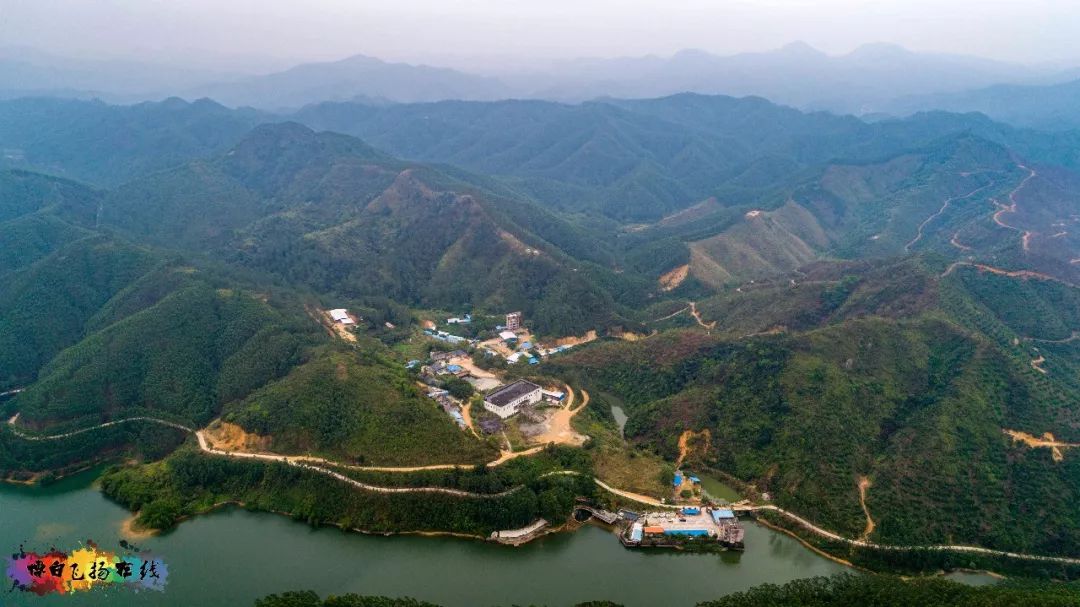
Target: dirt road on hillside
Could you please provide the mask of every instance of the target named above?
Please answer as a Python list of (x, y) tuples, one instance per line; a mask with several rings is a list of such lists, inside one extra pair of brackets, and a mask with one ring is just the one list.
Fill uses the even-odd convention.
[(924, 229), (927, 225), (946, 211), (952, 202), (968, 198), (989, 187), (992, 183), (980, 187), (964, 195), (949, 198), (945, 200), (942, 206), (939, 210), (928, 217), (918, 226), (916, 236), (904, 246), (905, 251), (910, 252), (911, 248), (923, 238)]
[[(14, 434), (26, 440), (53, 440), (68, 437), (119, 424), (141, 421), (173, 427), (195, 434), (203, 451), (211, 454), (229, 457), (249, 457), (253, 459), (269, 459), (323, 474), (362, 490), (384, 493), (439, 493), (469, 498), (490, 499), (502, 497), (520, 490), (525, 486), (520, 485), (498, 494), (480, 494), (439, 487), (383, 487), (362, 483), (337, 472), (295, 460), (286, 456), (272, 456), (264, 454), (240, 454), (223, 452), (210, 449), (201, 433), (181, 424), (152, 417), (135, 417), (104, 423), (74, 431), (48, 436), (32, 436), (24, 433), (12, 424), (11, 429)], [(745, 512), (773, 512), (794, 522), (816, 535), (855, 546), (880, 550), (901, 551), (931, 550), (979, 554), (1034, 561), (1075, 565), (1080, 565), (1080, 558), (1049, 556), (1009, 552), (973, 546), (953, 545), (884, 545), (858, 539), (847, 538), (818, 526), (795, 514), (771, 504), (756, 505), (744, 502), (734, 505), (735, 510)], [(664, 504), (650, 497), (614, 488), (594, 476), (593, 481), (604, 490), (629, 500), (655, 507), (666, 508), (678, 508), (679, 506)], [(577, 471), (552, 471), (546, 475), (564, 474), (577, 475)], [(519, 456), (540, 451), (542, 447), (520, 452)], [(397, 468), (393, 470), (404, 471), (409, 469)], [(497, 465), (497, 461), (488, 465)]]
[(866, 518), (866, 525), (859, 539), (862, 540), (867, 540), (874, 530), (876, 525), (869, 511), (866, 501), (867, 490), (872, 486), (871, 480), (865, 476), (860, 476), (858, 480), (858, 487), (861, 506)]
[(1022, 180), (1018, 186), (1011, 191), (1009, 195), (1010, 205), (1005, 205), (995, 200), (994, 204), (999, 208), (992, 216), (994, 222), (1001, 227), (1022, 233), (1022, 249), (1026, 254), (1029, 250), (1030, 239), (1032, 232), (1010, 225), (1001, 220), (1001, 215), (1008, 213), (1016, 213), (1017, 207), (1016, 194), (1032, 179), (1037, 176), (1036, 171), (1024, 165), (1016, 165), (1020, 168), (1029, 171), (1029, 175)]

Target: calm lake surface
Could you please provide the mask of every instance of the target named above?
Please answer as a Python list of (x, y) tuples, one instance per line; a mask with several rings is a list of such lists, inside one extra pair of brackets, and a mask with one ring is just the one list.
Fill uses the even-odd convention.
[[(626, 550), (610, 532), (589, 525), (577, 532), (550, 536), (518, 548), (454, 538), (405, 536), (377, 537), (325, 528), (315, 529), (279, 515), (249, 512), (233, 508), (185, 521), (172, 533), (136, 542), (165, 559), (170, 571), (168, 586), (164, 593), (95, 593), (42, 597), (0, 590), (0, 605), (90, 605), (247, 606), (264, 594), (294, 589), (313, 589), (323, 595), (351, 592), (415, 597), (449, 606), (531, 604), (561, 606), (592, 599), (608, 599), (630, 606), (657, 605), (689, 605), (766, 582), (782, 583), (796, 578), (836, 573), (845, 569), (805, 549), (795, 540), (748, 522), (745, 554), (697, 555)], [(106, 549), (119, 550), (120, 526), (129, 513), (103, 496), (92, 484), (96, 471), (66, 479), (44, 489), (0, 484), (0, 548), (6, 555), (24, 544), (27, 550), (68, 549), (89, 538)]]
[(697, 474), (701, 481), (701, 485), (705, 492), (714, 498), (725, 500), (729, 502), (736, 502), (741, 500), (742, 496), (733, 488), (719, 480), (704, 474)]

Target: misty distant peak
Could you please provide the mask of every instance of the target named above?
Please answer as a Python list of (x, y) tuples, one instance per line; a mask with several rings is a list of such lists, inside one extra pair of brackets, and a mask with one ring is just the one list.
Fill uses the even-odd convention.
[(387, 65), (387, 62), (377, 58), (362, 54), (356, 54), (334, 62), (334, 64), (348, 66), (378, 66)]
[(847, 58), (868, 61), (885, 61), (911, 57), (915, 54), (900, 45), (891, 43), (881, 42), (862, 44), (846, 56)]
[(785, 55), (794, 56), (811, 56), (815, 57), (824, 56), (825, 54), (804, 41), (793, 41), (780, 48), (777, 52)]
[(676, 52), (671, 58), (674, 61), (692, 61), (711, 60), (715, 58), (715, 55), (701, 49), (683, 49)]

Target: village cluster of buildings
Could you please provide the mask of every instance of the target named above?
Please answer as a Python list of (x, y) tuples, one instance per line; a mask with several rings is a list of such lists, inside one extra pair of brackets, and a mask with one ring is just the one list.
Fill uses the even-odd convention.
[[(524, 329), (522, 312), (512, 312), (506, 315), (506, 324), (496, 326), (497, 340), (482, 341), (478, 339), (472, 339), (440, 330), (430, 321), (425, 322), (424, 335), (457, 346), (466, 346), (480, 349), (487, 356), (503, 356), (508, 364), (516, 364), (523, 361), (529, 364), (539, 364), (540, 358), (566, 351), (573, 346), (567, 345), (545, 348), (528, 339), (528, 332)], [(460, 317), (451, 317), (446, 319), (446, 324), (470, 324), (473, 320), (470, 313)], [(495, 342), (500, 342), (498, 349), (491, 346)]]
[[(421, 367), (421, 376), (437, 378), (441, 376), (452, 375), (461, 378), (466, 378), (470, 372), (461, 365), (454, 363), (470, 356), (465, 350), (455, 350), (450, 352), (434, 351), (430, 352), (429, 357), (432, 363)], [(414, 367), (420, 361), (410, 361), (406, 367)]]
[[(532, 382), (522, 379), (501, 385), (489, 377), (474, 377), (471, 372), (470, 353), (461, 348), (450, 351), (431, 350), (427, 361), (411, 360), (406, 363), (407, 368), (419, 370), (421, 380), (433, 388), (427, 395), (439, 403), (451, 417), (463, 427), (466, 423), (459, 404), (441, 387), (448, 378), (455, 377), (468, 381), (481, 393), (486, 392), (483, 403), (484, 408), (497, 416), (498, 420), (481, 420), (480, 428), (487, 433), (495, 433), (503, 427), (499, 422), (515, 415), (525, 408), (543, 402), (561, 402), (566, 396), (562, 391), (546, 390)], [(522, 311), (507, 313), (505, 325), (496, 326), (497, 337), (486, 341), (468, 338), (438, 330), (434, 322), (425, 321), (423, 332), (425, 336), (458, 346), (475, 348), (486, 356), (503, 356), (510, 365), (524, 360), (531, 364), (539, 364), (537, 354), (544, 356), (564, 351), (571, 346), (563, 346), (547, 349), (536, 347), (524, 326)], [(470, 313), (459, 317), (446, 318), (446, 325), (466, 325), (474, 322)]]

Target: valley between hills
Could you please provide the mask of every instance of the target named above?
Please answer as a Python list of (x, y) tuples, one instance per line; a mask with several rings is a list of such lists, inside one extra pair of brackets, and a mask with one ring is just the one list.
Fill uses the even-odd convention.
[[(1071, 581), (1080, 571), (1080, 407), (1080, 265), (1080, 176), (1054, 152), (1057, 140), (967, 115), (927, 114), (877, 122), (792, 110), (757, 99), (683, 94), (659, 99), (598, 101), (572, 105), (535, 101), (372, 105), (328, 102), (282, 116), (178, 99), (125, 107), (74, 101), (0, 101), (0, 140), (22, 152), (0, 172), (0, 410), (0, 470), (10, 481), (46, 483), (102, 462), (101, 492), (136, 515), (135, 529), (162, 530), (229, 503), (369, 533), (439, 533), (518, 542), (581, 525), (574, 512), (731, 510), (793, 535), (820, 553), (862, 569), (917, 574), (964, 568)], [(78, 144), (102, 125), (124, 125), (126, 145), (103, 149)], [(691, 477), (720, 478), (739, 499), (713, 497)], [(29, 135), (21, 120), (47, 124), (62, 113), (68, 126)], [(526, 401), (499, 397), (506, 386), (518, 386)], [(632, 520), (615, 525), (629, 539)]]

